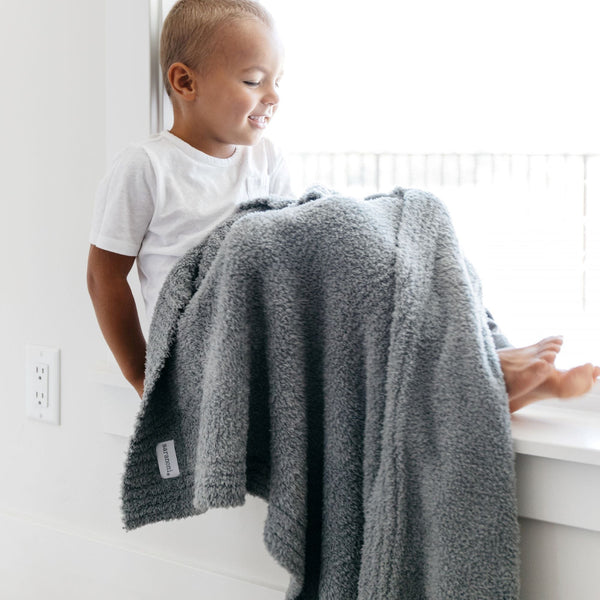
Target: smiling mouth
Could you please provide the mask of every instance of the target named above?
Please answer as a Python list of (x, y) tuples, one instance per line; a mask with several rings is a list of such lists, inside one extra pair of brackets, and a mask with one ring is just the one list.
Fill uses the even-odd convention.
[(269, 119), (269, 117), (262, 115), (260, 116), (252, 115), (248, 117), (254, 125), (262, 129), (266, 127), (268, 123)]

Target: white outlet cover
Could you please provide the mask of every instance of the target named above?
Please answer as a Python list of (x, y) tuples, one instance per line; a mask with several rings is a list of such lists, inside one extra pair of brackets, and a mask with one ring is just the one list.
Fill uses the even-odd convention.
[[(60, 425), (60, 349), (55, 347), (35, 346), (26, 346), (26, 413), (29, 418), (57, 425)], [(36, 367), (40, 364), (48, 365), (48, 397), (46, 406), (40, 405), (36, 399)]]

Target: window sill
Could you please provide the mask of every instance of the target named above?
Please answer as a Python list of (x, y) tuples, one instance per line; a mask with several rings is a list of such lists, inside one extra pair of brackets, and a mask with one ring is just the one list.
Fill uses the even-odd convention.
[[(514, 450), (518, 454), (562, 460), (585, 464), (600, 466), (600, 412), (577, 408), (583, 405), (569, 402), (552, 401), (538, 403), (524, 408), (511, 416)], [(600, 406), (600, 389), (597, 383), (592, 392), (583, 398), (582, 402), (597, 399)]]
[[(590, 400), (596, 401), (600, 409), (600, 384), (596, 384), (595, 388), (580, 403), (575, 401), (563, 402), (556, 401), (542, 402), (524, 408), (511, 416), (513, 438), (515, 453), (525, 455), (555, 459), (600, 466), (600, 413), (582, 409), (583, 403)], [(97, 365), (90, 375), (91, 382), (119, 392), (128, 397), (127, 410), (121, 411), (124, 417), (119, 424), (118, 429), (121, 435), (132, 436), (135, 414), (139, 408), (140, 400), (116, 366), (107, 362)], [(113, 410), (114, 403), (109, 401), (111, 394), (106, 394), (106, 412)], [(111, 422), (118, 422), (119, 418), (110, 418)], [(105, 431), (109, 433), (119, 433), (115, 431)]]
[[(512, 415), (511, 420), (516, 463), (518, 506), (519, 517), (596, 532), (600, 532), (600, 419), (600, 413), (573, 408), (583, 404), (550, 401), (529, 406)], [(114, 366), (102, 364), (91, 373), (91, 381), (103, 388), (100, 420), (104, 433), (127, 438), (133, 434), (136, 417), (140, 407), (140, 399)], [(597, 386), (589, 396), (600, 395)]]
[[(529, 406), (512, 415), (512, 431), (516, 460), (518, 507), (520, 517), (600, 533), (600, 444), (600, 413), (573, 408), (584, 404), (565, 403), (554, 400)], [(583, 400), (592, 402), (598, 395), (598, 384)]]
[(141, 404), (141, 400), (135, 391), (121, 373), (116, 364), (109, 362), (101, 362), (89, 374), (90, 382), (102, 389), (100, 408), (100, 421), (103, 433), (129, 438), (133, 435), (138, 412)]

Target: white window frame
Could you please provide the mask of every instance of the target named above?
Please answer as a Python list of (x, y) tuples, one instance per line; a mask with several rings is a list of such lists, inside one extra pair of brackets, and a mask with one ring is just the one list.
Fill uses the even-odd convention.
[[(117, 152), (131, 142), (162, 130), (164, 121), (164, 94), (158, 57), (159, 33), (163, 17), (163, 0), (129, 0), (125, 3), (120, 0), (106, 0), (106, 90), (106, 150), (107, 162), (111, 161)], [(600, 398), (596, 397), (580, 405), (576, 401), (564, 406), (600, 410)]]
[(162, 0), (106, 0), (106, 157), (108, 165), (120, 150), (133, 141), (142, 139), (161, 130), (163, 121), (162, 110), (163, 99), (158, 56), (158, 34), (162, 20)]
[[(516, 466), (518, 479), (519, 513), (521, 517), (581, 529), (587, 537), (600, 530), (596, 501), (600, 488), (592, 482), (597, 482), (600, 465), (600, 417), (589, 412), (532, 405), (513, 415), (513, 439), (517, 455)], [(122, 148), (132, 141), (161, 130), (163, 126), (163, 96), (157, 57), (158, 37), (162, 15), (162, 0), (106, 0), (106, 154), (108, 162)], [(107, 394), (107, 403), (103, 410), (102, 419), (106, 433), (126, 436), (131, 434), (139, 405), (139, 398), (116, 370), (107, 374), (97, 373), (96, 381), (113, 388), (115, 395)], [(129, 394), (128, 404), (118, 391)]]

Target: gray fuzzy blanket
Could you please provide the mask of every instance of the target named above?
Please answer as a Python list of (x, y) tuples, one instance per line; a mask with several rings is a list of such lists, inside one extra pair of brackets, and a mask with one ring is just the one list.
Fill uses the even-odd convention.
[(421, 191), (396, 189), (392, 194), (357, 200), (316, 189), (298, 201), (271, 198), (250, 202), (179, 262), (165, 283), (153, 318), (148, 347), (145, 395), (126, 464), (122, 495), (125, 528), (132, 529), (155, 521), (186, 517), (217, 507), (242, 505), (248, 492), (269, 502), (263, 540), (273, 557), (291, 573), (287, 599), (384, 600), (516, 599), (518, 595), (518, 534), (513, 457), (506, 393), (494, 343), (475, 277), (462, 257), (446, 209), (432, 196)]

